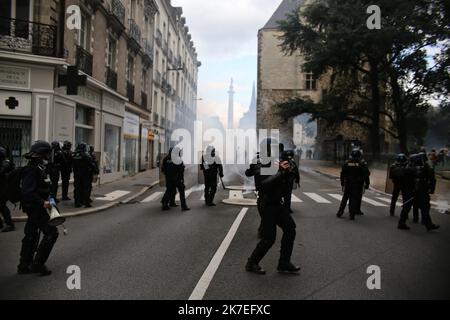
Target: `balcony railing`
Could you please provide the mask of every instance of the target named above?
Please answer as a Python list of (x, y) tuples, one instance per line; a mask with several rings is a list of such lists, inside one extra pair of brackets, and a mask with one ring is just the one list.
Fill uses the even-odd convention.
[(149, 40), (145, 40), (143, 50), (144, 48), (144, 54), (150, 62), (153, 62), (153, 47), (150, 41)]
[(145, 92), (141, 92), (141, 104), (144, 109), (147, 109), (148, 105), (147, 107), (147, 94)]
[(93, 64), (93, 56), (87, 51), (83, 48), (79, 46), (77, 46), (76, 57), (76, 64), (79, 69), (87, 74), (92, 76)]
[(168, 53), (168, 44), (167, 40), (165, 40), (163, 41), (162, 50), (165, 55), (169, 54)]
[(112, 8), (112, 14), (123, 24), (121, 25), (125, 25), (125, 8), (121, 1), (119, 0), (112, 0), (112, 5), (111, 10)]
[(117, 73), (114, 71), (109, 67), (107, 67), (106, 74), (106, 84), (111, 88), (115, 90), (117, 90)]
[(167, 89), (168, 83), (166, 78), (163, 78), (161, 84), (161, 88), (163, 92), (167, 92)]
[(159, 115), (157, 113), (153, 113), (153, 122), (157, 125), (159, 125)]
[(131, 19), (129, 21), (129, 32), (131, 37), (138, 43), (140, 43), (141, 39), (141, 31), (138, 25), (135, 20)]
[(57, 30), (56, 26), (37, 23), (34, 22), (0, 17), (0, 49), (25, 52), (37, 55), (56, 57), (57, 55)]
[(133, 84), (129, 81), (127, 81), (127, 99), (128, 97), (129, 101), (134, 102), (135, 98), (134, 95), (135, 97), (134, 91), (135, 93), (135, 88)]
[(155, 38), (155, 43), (156, 41), (157, 45), (161, 47), (162, 45), (162, 33), (159, 28), (158, 30), (157, 28)]

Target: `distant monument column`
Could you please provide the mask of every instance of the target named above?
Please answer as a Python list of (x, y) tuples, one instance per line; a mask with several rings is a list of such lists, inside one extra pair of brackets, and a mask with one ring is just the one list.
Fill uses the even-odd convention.
[(233, 79), (231, 79), (231, 81), (230, 88), (228, 92), (229, 96), (228, 115), (228, 129), (234, 129), (234, 95), (235, 93), (233, 85)]

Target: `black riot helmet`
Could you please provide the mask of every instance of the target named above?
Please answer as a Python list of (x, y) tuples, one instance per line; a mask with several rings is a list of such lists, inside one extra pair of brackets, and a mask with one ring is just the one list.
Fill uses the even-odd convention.
[(0, 147), (0, 161), (2, 161), (6, 159), (6, 149), (2, 147)]
[(421, 167), (425, 166), (427, 160), (426, 157), (426, 153), (425, 155), (425, 159), (422, 152), (418, 154), (412, 155), (410, 158), (410, 162), (412, 166)]
[(49, 154), (51, 153), (52, 147), (48, 142), (44, 141), (36, 141), (32, 146), (29, 153), (28, 153), (24, 156), (28, 159), (40, 159), (44, 159), (48, 158)]
[(211, 157), (214, 158), (216, 154), (216, 150), (215, 150), (214, 146), (208, 146), (206, 149), (206, 155)]
[(399, 154), (396, 158), (396, 162), (399, 164), (403, 165), (407, 164), (408, 160), (408, 157), (404, 154)]
[(363, 155), (361, 150), (359, 149), (355, 149), (351, 152), (350, 156), (350, 160), (354, 160), (358, 161), (361, 160)]
[(58, 151), (61, 150), (61, 147), (59, 142), (57, 141), (55, 141), (51, 143), (52, 150)]
[(65, 150), (69, 150), (69, 152), (72, 148), (72, 143), (69, 141), (64, 141), (63, 148)]
[(77, 147), (76, 152), (85, 153), (88, 151), (88, 145), (86, 143), (82, 142), (80, 143), (79, 143)]
[(93, 154), (95, 151), (95, 150), (94, 146), (90, 145), (89, 146), (89, 153)]

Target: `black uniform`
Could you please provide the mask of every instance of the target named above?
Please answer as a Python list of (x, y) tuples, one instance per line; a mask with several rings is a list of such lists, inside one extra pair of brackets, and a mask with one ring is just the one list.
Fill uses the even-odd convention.
[(87, 193), (87, 198), (89, 203), (92, 203), (91, 197), (92, 189), (92, 185), (94, 178), (94, 176), (98, 176), (100, 172), (99, 167), (99, 166), (94, 150), (95, 149), (91, 146), (89, 151), (89, 155), (91, 160), (91, 169), (89, 177), (90, 182), (89, 185)]
[[(354, 220), (356, 215), (360, 214), (361, 210), (361, 205), (364, 189), (368, 189), (370, 185), (370, 172), (368, 168), (367, 164), (364, 160), (358, 159), (351, 159), (344, 164), (342, 168), (341, 175), (341, 184), (344, 189), (344, 195), (343, 199), (349, 199), (350, 218)], [(343, 212), (339, 212), (337, 216), (342, 216)]]
[(224, 177), (223, 170), (223, 166), (219, 158), (215, 156), (215, 149), (207, 149), (207, 157), (211, 158), (207, 161), (204, 156), (202, 159), (201, 170), (203, 171), (205, 183), (205, 199), (206, 205), (210, 206), (214, 206), (214, 198), (217, 191), (218, 180), (217, 178), (218, 174), (222, 179)]
[[(166, 178), (166, 191), (164, 195), (162, 200), (163, 210), (167, 210), (170, 209), (169, 204), (175, 207), (175, 200), (177, 189), (180, 195), (180, 199), (182, 210), (185, 211), (189, 210), (186, 201), (185, 193), (184, 174), (185, 168), (184, 163), (177, 164), (172, 161), (172, 149), (170, 149), (169, 154), (163, 159), (162, 170)], [(181, 149), (180, 154), (181, 156)]]
[[(58, 237), (58, 232), (57, 228), (48, 225), (49, 220), (49, 216), (44, 207), (44, 202), (47, 201), (50, 195), (50, 185), (46, 180), (46, 168), (36, 160), (32, 159), (29, 163), (23, 170), (22, 177), (22, 199), (21, 204), (24, 212), (27, 214), (28, 218), (25, 228), (25, 236), (22, 242), (22, 249), (20, 255), (20, 263), (18, 267), (19, 273), (40, 272), (50, 272), (42, 269), (48, 258)], [(44, 236), (39, 244), (39, 232), (42, 232)]]
[(400, 217), (399, 227), (402, 228), (406, 226), (406, 222), (410, 211), (415, 202), (416, 192), (416, 171), (415, 167), (411, 166), (401, 167), (396, 169), (393, 173), (397, 182), (398, 187), (402, 194), (403, 200), (403, 204), (402, 211)]
[(62, 149), (62, 158), (63, 160), (61, 168), (62, 191), (62, 199), (65, 200), (71, 200), (68, 196), (69, 184), (72, 171), (72, 157), (71, 144), (66, 142)]
[(398, 175), (402, 170), (405, 166), (406, 165), (401, 163), (397, 162), (391, 166), (389, 176), (393, 183), (393, 190), (390, 208), (390, 212), (391, 216), (394, 216), (395, 214), (396, 205), (400, 194), (401, 192), (401, 184), (403, 183), (400, 179)]
[(291, 206), (292, 193), (294, 188), (294, 184), (298, 185), (299, 183), (300, 185), (300, 176), (298, 167), (293, 158), (294, 158), (294, 153), (291, 151), (287, 151), (284, 156), (282, 153), (282, 157), (281, 161), (289, 161), (291, 166), (291, 167), (288, 174), (288, 181), (287, 185), (285, 189), (285, 194), (283, 198), (284, 207), (289, 213), (293, 213)]
[(296, 235), (296, 225), (290, 214), (283, 210), (283, 197), (285, 193), (285, 187), (288, 182), (289, 176), (288, 172), (280, 170), (277, 174), (270, 176), (263, 176), (260, 171), (266, 166), (259, 163), (252, 164), (246, 172), (246, 177), (255, 177), (255, 183), (258, 194), (258, 210), (262, 219), (261, 224), (261, 239), (251, 256), (246, 267), (247, 271), (263, 274), (266, 273), (258, 265), (276, 241), (276, 232), (277, 224), (283, 231), (283, 236), (281, 242), (281, 249), (278, 269), (281, 271), (289, 271), (296, 272), (300, 269), (292, 265), (290, 261), (293, 249), (293, 246)]
[(87, 149), (87, 145), (83, 144), (80, 144), (75, 152), (73, 156), (74, 187), (75, 206), (78, 207), (84, 206), (89, 207), (90, 205), (89, 197), (89, 193), (91, 186), (92, 178), (91, 178), (93, 170), (92, 161)]
[(58, 142), (54, 142), (52, 145), (52, 152), (50, 161), (47, 166), (47, 170), (49, 175), (51, 184), (50, 191), (50, 196), (56, 200), (58, 192), (58, 184), (59, 182), (61, 169), (64, 163), (64, 160), (62, 152)]
[[(0, 153), (0, 211), (2, 215), (4, 221), (6, 225), (6, 229), (3, 231), (10, 231), (14, 230), (14, 226), (13, 222), (11, 218), (11, 212), (6, 204), (8, 199), (7, 198), (7, 174), (14, 170), (14, 164), (8, 160), (6, 160), (4, 156)], [(0, 230), (4, 227), (1, 219), (0, 218)]]

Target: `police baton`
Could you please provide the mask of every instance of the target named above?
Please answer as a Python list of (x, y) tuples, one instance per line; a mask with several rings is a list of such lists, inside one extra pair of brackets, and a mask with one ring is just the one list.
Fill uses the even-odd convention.
[(219, 176), (222, 186), (224, 190), (227, 190), (224, 183), (222, 179), (223, 178)]
[(413, 197), (407, 201), (403, 203), (402, 208), (406, 206), (405, 205), (415, 200), (416, 198), (417, 197)]

